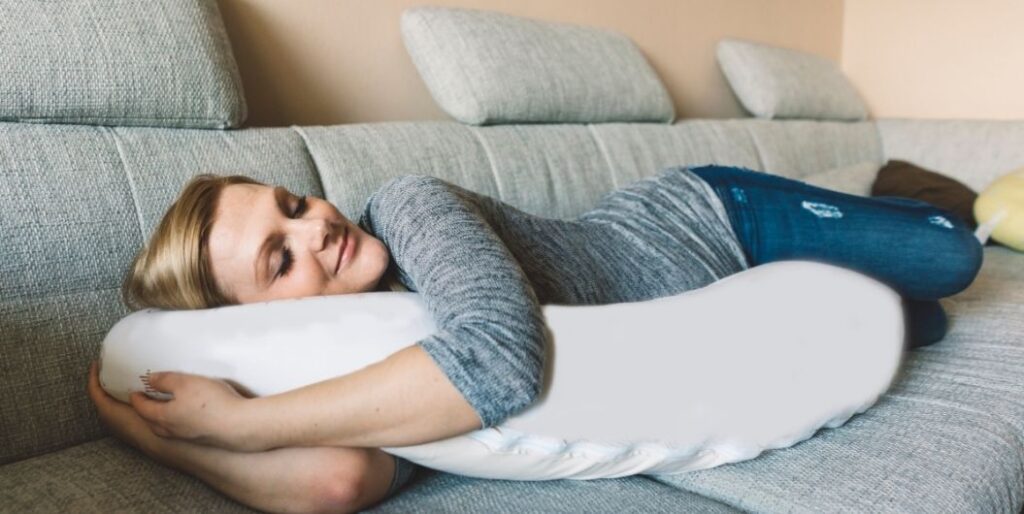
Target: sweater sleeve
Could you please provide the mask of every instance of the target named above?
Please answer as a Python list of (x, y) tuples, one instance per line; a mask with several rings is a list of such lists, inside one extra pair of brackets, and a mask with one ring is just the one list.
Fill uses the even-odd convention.
[(400, 281), (411, 290), (420, 293), (439, 331), (416, 343), (427, 352), (476, 412), (483, 428), (494, 426), (535, 402), (541, 391), (545, 354), (550, 337), (537, 296), (521, 267), (505, 244), (495, 232), (474, 200), (476, 193), (431, 176), (409, 175), (392, 179), (371, 195), (358, 222), (382, 241), (389, 250)]

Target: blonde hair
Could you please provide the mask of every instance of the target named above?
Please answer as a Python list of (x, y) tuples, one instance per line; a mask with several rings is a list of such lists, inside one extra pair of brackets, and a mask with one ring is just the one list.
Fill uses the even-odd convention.
[(221, 191), (230, 184), (265, 184), (244, 175), (222, 176), (208, 173), (195, 176), (186, 184), (179, 196), (171, 205), (154, 231), (148, 243), (137, 253), (128, 270), (121, 288), (122, 300), (132, 310), (150, 307), (166, 309), (199, 309), (239, 303), (219, 287), (213, 277), (208, 250), (208, 240)]
[[(199, 309), (238, 304), (237, 300), (219, 287), (213, 275), (208, 250), (208, 240), (221, 191), (230, 184), (265, 184), (244, 175), (222, 176), (208, 173), (195, 176), (186, 184), (179, 196), (170, 206), (148, 242), (135, 256), (122, 283), (121, 291), (123, 303), (131, 310), (153, 307), (163, 309)], [(386, 272), (376, 287), (376, 291), (409, 291), (400, 282), (395, 274)]]

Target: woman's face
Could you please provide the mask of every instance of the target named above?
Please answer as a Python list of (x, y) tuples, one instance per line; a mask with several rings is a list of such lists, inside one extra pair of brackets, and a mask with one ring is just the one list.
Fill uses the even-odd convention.
[(208, 245), (213, 275), (220, 288), (241, 303), (248, 303), (299, 297), (366, 292), (375, 288), (388, 265), (389, 255), (384, 244), (348, 220), (329, 202), (311, 196), (299, 197), (280, 187), (250, 184), (231, 184), (222, 189), (209, 236)]

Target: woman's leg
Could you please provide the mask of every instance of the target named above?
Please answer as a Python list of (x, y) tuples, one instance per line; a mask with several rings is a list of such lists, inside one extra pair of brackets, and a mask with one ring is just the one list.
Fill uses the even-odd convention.
[(908, 312), (912, 345), (917, 346), (941, 339), (946, 329), (945, 314), (936, 300), (963, 290), (973, 281), (981, 266), (983, 249), (966, 222), (949, 211), (918, 200), (892, 197), (869, 198), (832, 191), (773, 174), (726, 166), (706, 166), (689, 169), (709, 183), (723, 202), (751, 266), (779, 260), (799, 259), (816, 260), (849, 268), (873, 277), (892, 287), (903, 296)]
[(193, 475), (235, 500), (259, 510), (274, 512), (352, 512), (366, 508), (387, 496), (395, 469), (394, 457), (378, 449), (367, 448), (315, 447), (291, 447), (251, 453), (233, 451), (172, 439), (159, 438), (146, 448), (146, 453), (160, 462)]

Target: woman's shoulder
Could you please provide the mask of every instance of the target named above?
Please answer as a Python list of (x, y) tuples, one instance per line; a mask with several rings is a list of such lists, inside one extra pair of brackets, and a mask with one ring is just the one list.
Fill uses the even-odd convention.
[(427, 175), (403, 175), (389, 179), (370, 194), (365, 203), (358, 222), (360, 226), (371, 233), (378, 234), (403, 219), (421, 223), (427, 221), (424, 217), (458, 201), (452, 193), (452, 184), (440, 178)]
[(381, 204), (394, 204), (405, 205), (411, 202), (421, 205), (452, 203), (478, 203), (482, 201), (493, 200), (486, 195), (470, 190), (450, 181), (435, 176), (420, 174), (411, 174), (394, 177), (384, 183), (369, 196), (366, 203), (366, 208), (371, 208)]
[(447, 191), (453, 184), (440, 178), (428, 175), (412, 174), (398, 176), (388, 180), (375, 190), (368, 198), (366, 204), (368, 209), (373, 204), (390, 201), (397, 201), (406, 202), (413, 198), (423, 198), (433, 196), (439, 191)]
[(505, 218), (522, 212), (512, 205), (487, 195), (435, 176), (419, 174), (410, 174), (392, 178), (385, 182), (368, 197), (360, 218), (361, 227), (365, 222), (364, 229), (383, 230), (382, 224), (397, 223), (400, 219), (407, 223), (415, 223), (422, 226), (432, 219), (443, 217), (457, 210), (479, 218), (483, 221), (492, 223), (498, 218)]

